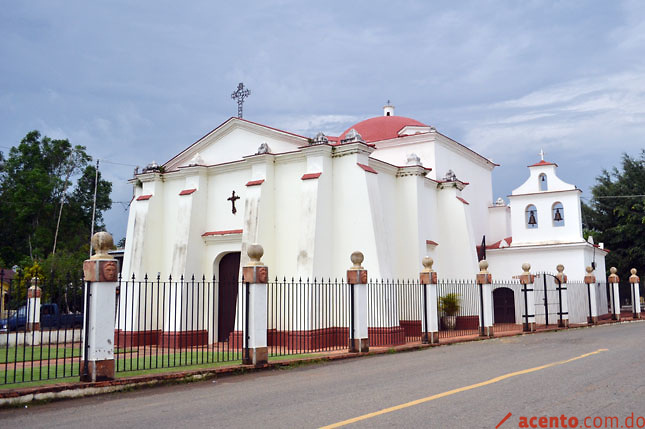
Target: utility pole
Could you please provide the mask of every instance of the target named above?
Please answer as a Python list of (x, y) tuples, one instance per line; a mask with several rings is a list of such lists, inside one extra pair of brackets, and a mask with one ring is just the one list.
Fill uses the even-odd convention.
[(94, 191), (93, 203), (92, 218), (91, 230), (90, 239), (90, 249), (89, 254), (91, 258), (92, 254), (92, 250), (93, 251), (91, 239), (92, 238), (94, 234), (95, 214), (96, 207), (97, 191), (98, 180), (99, 166), (99, 159), (97, 159), (96, 164)]

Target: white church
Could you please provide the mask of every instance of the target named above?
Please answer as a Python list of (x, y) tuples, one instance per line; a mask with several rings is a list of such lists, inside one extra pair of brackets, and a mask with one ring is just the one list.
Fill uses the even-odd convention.
[(145, 274), (197, 275), (232, 280), (239, 276), (249, 243), (261, 243), (265, 251), (263, 262), (270, 267), (271, 277), (342, 277), (349, 265), (349, 255), (357, 249), (365, 254), (364, 266), (372, 278), (417, 278), (424, 255), (433, 257), (440, 278), (472, 279), (478, 271), (478, 248), (484, 236), (487, 244), (485, 253), (494, 279), (509, 279), (521, 273), (521, 263), (530, 262), (533, 272), (555, 272), (556, 264), (564, 264), (569, 280), (583, 280), (586, 267), (594, 263), (599, 281), (605, 281), (605, 248), (583, 240), (581, 221), (580, 190), (556, 176), (557, 164), (541, 160), (528, 167), (528, 178), (505, 199), (493, 199), (492, 172), (499, 165), (420, 121), (395, 115), (393, 106), (386, 105), (382, 115), (354, 124), (339, 136), (318, 135), (310, 138), (238, 118), (231, 118), (162, 165), (151, 164), (133, 178), (134, 197), (130, 207), (122, 275), (141, 277)]

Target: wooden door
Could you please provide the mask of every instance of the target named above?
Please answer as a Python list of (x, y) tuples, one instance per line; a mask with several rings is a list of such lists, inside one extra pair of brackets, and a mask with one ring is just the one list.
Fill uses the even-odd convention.
[(235, 252), (224, 255), (219, 264), (219, 269), (218, 316), (218, 341), (228, 341), (229, 334), (234, 331), (237, 304), (239, 267), (240, 265), (240, 252)]
[(514, 293), (512, 289), (504, 287), (494, 289), (493, 294), (494, 316), (494, 323), (515, 323), (515, 308)]

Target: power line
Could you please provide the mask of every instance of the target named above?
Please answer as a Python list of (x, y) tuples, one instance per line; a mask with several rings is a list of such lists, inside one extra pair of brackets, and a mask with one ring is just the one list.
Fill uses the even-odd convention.
[(130, 164), (117, 162), (111, 161), (101, 158), (100, 160), (101, 162), (111, 164), (124, 166), (133, 167), (139, 167), (136, 165)]

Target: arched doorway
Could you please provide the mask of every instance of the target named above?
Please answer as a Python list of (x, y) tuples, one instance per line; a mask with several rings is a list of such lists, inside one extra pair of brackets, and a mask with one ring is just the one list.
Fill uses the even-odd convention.
[(515, 306), (514, 293), (512, 289), (505, 287), (501, 287), (493, 290), (494, 318), (494, 323), (515, 323)]
[(233, 252), (223, 256), (219, 263), (218, 272), (219, 272), (218, 279), (218, 340), (221, 341), (228, 341), (230, 333), (234, 331), (239, 280), (240, 252)]

